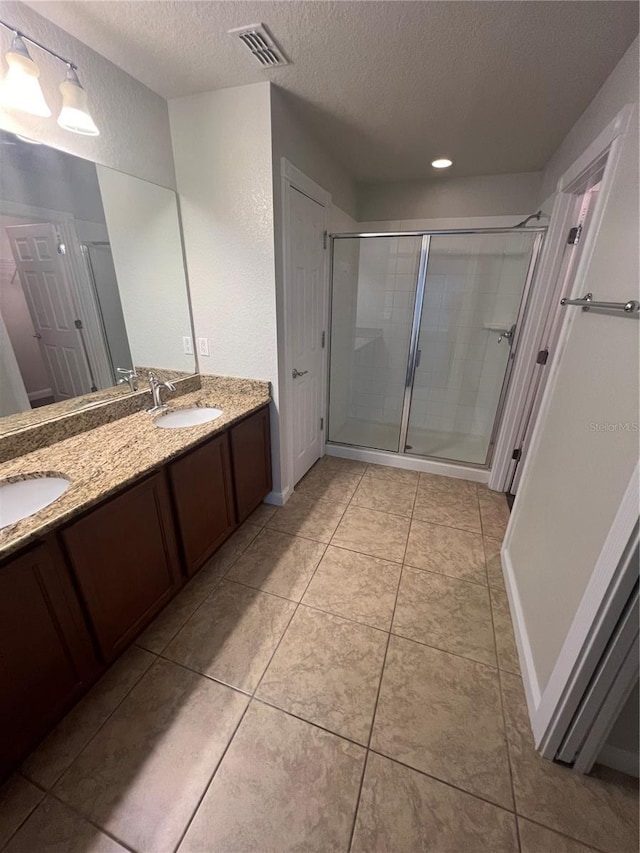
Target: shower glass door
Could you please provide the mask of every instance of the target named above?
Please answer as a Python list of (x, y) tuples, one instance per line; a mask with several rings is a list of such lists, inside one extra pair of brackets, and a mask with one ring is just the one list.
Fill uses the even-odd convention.
[(415, 357), (410, 410), (404, 449), (407, 453), (481, 465), (488, 464), (492, 437), (510, 364), (511, 348), (517, 328), (532, 258), (542, 239), (541, 234), (512, 231), (505, 233), (481, 233), (431, 236)]
[(400, 437), (418, 278), (423, 241), (421, 236), (377, 236), (336, 238), (333, 242), (333, 278), (331, 316), (331, 352), (328, 441), (396, 452), (400, 451)]

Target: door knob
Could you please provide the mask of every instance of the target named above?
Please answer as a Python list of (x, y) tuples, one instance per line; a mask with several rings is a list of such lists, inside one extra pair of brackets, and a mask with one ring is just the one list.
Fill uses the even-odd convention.
[(32, 336), (37, 339), (41, 339), (42, 335), (40, 333), (36, 333)]
[(308, 370), (302, 371), (298, 371), (295, 367), (292, 371), (292, 378), (296, 379), (308, 373)]

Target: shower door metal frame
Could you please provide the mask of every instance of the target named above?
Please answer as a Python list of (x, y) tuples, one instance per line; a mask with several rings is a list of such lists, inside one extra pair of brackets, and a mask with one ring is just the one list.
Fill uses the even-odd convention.
[[(497, 433), (505, 403), (518, 341), (521, 335), (532, 285), (545, 234), (548, 230), (546, 226), (519, 228), (511, 227), (454, 229), (409, 231), (365, 232), (349, 232), (330, 234), (331, 246), (330, 269), (330, 301), (329, 326), (331, 330), (331, 310), (333, 299), (333, 275), (335, 239), (352, 239), (394, 237), (422, 237), (411, 331), (400, 428), (398, 449), (395, 453), (407, 456), (416, 455), (407, 452), (406, 447), (419, 341), (428, 263), (432, 237), (444, 236), (533, 233), (537, 235), (532, 247), (517, 318), (515, 336), (511, 343), (510, 352), (492, 428), (486, 457), (483, 463), (463, 462), (459, 460), (419, 454), (419, 458), (445, 463), (460, 464), (486, 471), (490, 466)], [(330, 385), (328, 382), (327, 405), (327, 425), (329, 420)], [(331, 362), (331, 334), (329, 334), (329, 374)]]

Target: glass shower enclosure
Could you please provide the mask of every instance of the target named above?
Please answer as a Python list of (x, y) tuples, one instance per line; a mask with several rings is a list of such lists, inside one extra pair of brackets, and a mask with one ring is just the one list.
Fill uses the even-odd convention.
[(333, 235), (328, 442), (488, 467), (513, 354), (545, 228), (377, 234)]

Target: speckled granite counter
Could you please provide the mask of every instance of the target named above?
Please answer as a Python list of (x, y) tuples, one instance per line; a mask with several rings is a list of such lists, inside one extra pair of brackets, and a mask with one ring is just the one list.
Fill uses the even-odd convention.
[(154, 416), (143, 411), (128, 416), (0, 464), (0, 481), (41, 473), (54, 473), (68, 478), (72, 484), (65, 494), (48, 506), (33, 515), (0, 530), (0, 559), (32, 541), (123, 488), (159, 468), (170, 460), (268, 403), (270, 399), (269, 382), (218, 377), (202, 377), (202, 388), (169, 401), (169, 410), (194, 406), (213, 406), (223, 410), (223, 414), (214, 421), (191, 427), (172, 429), (161, 429), (154, 425)]

